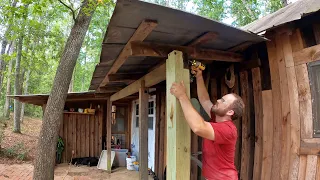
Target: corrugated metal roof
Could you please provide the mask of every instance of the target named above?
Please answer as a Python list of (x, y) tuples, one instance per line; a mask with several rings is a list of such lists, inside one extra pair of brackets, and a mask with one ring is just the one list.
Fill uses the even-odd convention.
[[(252, 42), (252, 44), (264, 41), (265, 39), (255, 34), (212, 20), (203, 17), (178, 10), (162, 6), (141, 1), (125, 0), (118, 0), (107, 30), (102, 47), (100, 62), (96, 67), (93, 76), (89, 90), (96, 90), (111, 67), (114, 61), (119, 55), (123, 48), (140, 24), (140, 23), (146, 19), (157, 21), (158, 25), (144, 41), (145, 42), (149, 42), (176, 45), (185, 45), (205, 33), (210, 32), (218, 33), (218, 37), (201, 45), (200, 47), (221, 50), (226, 50), (246, 42)], [(117, 73), (146, 72), (154, 66), (164, 60), (159, 58), (141, 57), (129, 57)], [(109, 83), (108, 86), (117, 85), (113, 83)]]
[(281, 9), (275, 12), (255, 21), (243, 27), (242, 28), (242, 29), (250, 31), (254, 33), (259, 33), (284, 24), (290, 22), (301, 19), (302, 17), (306, 15), (320, 10), (320, 0), (299, 0), (298, 2), (292, 3)]

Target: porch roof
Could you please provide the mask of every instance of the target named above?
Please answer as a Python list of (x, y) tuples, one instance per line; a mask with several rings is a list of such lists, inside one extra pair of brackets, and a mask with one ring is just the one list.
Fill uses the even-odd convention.
[[(100, 59), (100, 63), (96, 66), (92, 78), (89, 90), (96, 90), (100, 87), (108, 88), (108, 92), (116, 92), (133, 82), (133, 76), (137, 78), (141, 77), (156, 66), (164, 61), (166, 57), (134, 56), (130, 56), (133, 54), (128, 54), (125, 61), (120, 66), (113, 75), (132, 75), (128, 81), (109, 81), (105, 86), (101, 83), (106, 80), (107, 75), (122, 51), (126, 50), (130, 40), (143, 21), (148, 20), (156, 21), (157, 25), (142, 41), (148, 43), (153, 43), (180, 46), (187, 46), (191, 43), (207, 33), (216, 34), (216, 36), (206, 40), (197, 46), (197, 48), (220, 50), (227, 51), (245, 44), (244, 48), (256, 43), (265, 41), (265, 39), (257, 35), (238, 28), (233, 27), (220, 22), (182, 11), (158, 5), (140, 1), (124, 0), (118, 0), (104, 38)], [(155, 47), (153, 50), (158, 51)]]

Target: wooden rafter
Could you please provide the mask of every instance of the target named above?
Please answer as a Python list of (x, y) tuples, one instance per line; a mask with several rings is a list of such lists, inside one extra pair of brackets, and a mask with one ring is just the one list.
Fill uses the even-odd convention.
[(209, 41), (211, 41), (217, 38), (218, 36), (218, 34), (214, 32), (208, 32), (204, 34), (190, 43), (189, 45), (188, 43), (188, 46), (193, 47), (203, 44)]
[(143, 76), (145, 74), (137, 73), (133, 74), (129, 73), (131, 74), (127, 73), (129, 74), (125, 73), (127, 74), (121, 73), (123, 74), (110, 74), (109, 77), (109, 81), (112, 82), (118, 82), (133, 81), (137, 80)]
[(123, 98), (138, 92), (141, 84), (141, 81), (145, 80), (145, 87), (150, 87), (166, 79), (166, 73), (165, 75), (166, 69), (166, 64), (163, 64), (157, 68), (141, 78), (123, 89), (116, 93), (111, 96), (111, 101), (115, 101)]
[(224, 61), (231, 62), (239, 62), (243, 61), (243, 56), (240, 54), (229, 52), (217, 50), (206, 49), (202, 49), (186, 46), (181, 46), (169, 45), (152, 43), (138, 42), (131, 42), (131, 46), (132, 56), (141, 56), (162, 57), (167, 57), (168, 54), (174, 50), (183, 51), (181, 52), (187, 53), (192, 59), (209, 60)]
[(102, 87), (106, 85), (109, 81), (108, 76), (110, 74), (115, 74), (122, 65), (126, 60), (130, 54), (130, 43), (133, 41), (143, 41), (153, 30), (157, 25), (157, 23), (156, 21), (148, 20), (144, 20), (139, 26), (133, 35), (129, 40), (118, 57), (113, 64), (111, 68), (107, 74), (102, 82), (101, 81), (100, 87)]

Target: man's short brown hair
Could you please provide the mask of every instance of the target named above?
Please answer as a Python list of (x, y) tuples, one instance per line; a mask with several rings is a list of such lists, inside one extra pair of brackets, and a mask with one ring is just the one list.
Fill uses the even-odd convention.
[(231, 118), (233, 119), (231, 120), (235, 120), (241, 117), (242, 117), (244, 110), (245, 106), (243, 101), (241, 97), (238, 95), (234, 93), (231, 94), (236, 98), (232, 104), (230, 108), (234, 111), (234, 113)]

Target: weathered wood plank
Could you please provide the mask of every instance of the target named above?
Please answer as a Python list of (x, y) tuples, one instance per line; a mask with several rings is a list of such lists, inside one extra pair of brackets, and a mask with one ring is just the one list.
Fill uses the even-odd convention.
[[(252, 176), (249, 173), (249, 165), (250, 167), (249, 159), (250, 153), (248, 153), (250, 148), (250, 121), (250, 108), (245, 108), (245, 111), (242, 117), (242, 135), (241, 162), (241, 166), (240, 179), (250, 179), (248, 178)], [(248, 75), (247, 71), (242, 71), (244, 72), (240, 72), (241, 95), (241, 96), (246, 106), (250, 105), (249, 98), (249, 88)]]
[(308, 71), (307, 66), (304, 64), (295, 67), (296, 71), (296, 75), (298, 87), (299, 101), (300, 106), (299, 109), (300, 116), (301, 130), (301, 138), (303, 139), (312, 138), (313, 131), (312, 124), (312, 110), (311, 95), (309, 82)]
[(177, 50), (181, 51), (184, 53), (188, 54), (189, 57), (194, 59), (198, 59), (211, 61), (215, 60), (216, 61), (239, 62), (243, 62), (243, 56), (240, 54), (235, 53), (231, 52), (217, 50), (207, 49), (203, 49), (186, 46), (181, 46), (162, 44), (151, 43), (141, 42), (132, 42), (131, 45), (132, 56), (139, 56), (160, 57), (165, 58), (170, 51)]
[(302, 36), (300, 29), (296, 29), (290, 37), (290, 43), (292, 47), (292, 51), (295, 52), (299, 51), (303, 49), (305, 45), (303, 44), (305, 44), (303, 39)]
[(281, 103), (278, 102), (281, 98), (280, 81), (278, 65), (277, 60), (277, 48), (274, 41), (268, 41), (267, 43), (270, 71), (272, 85), (273, 111), (273, 118), (274, 122), (273, 127), (274, 136), (273, 141), (273, 159), (276, 159), (276, 161), (272, 161), (272, 168), (271, 179), (280, 179), (281, 157), (281, 148), (282, 132), (281, 134), (282, 118)]
[(307, 160), (307, 156), (305, 155), (301, 155), (300, 158), (299, 170), (299, 174), (298, 179), (301, 180), (305, 180), (306, 174)]
[(286, 74), (288, 85), (288, 90), (290, 113), (287, 123), (288, 130), (287, 135), (288, 133), (287, 148), (289, 156), (289, 179), (297, 179), (298, 175), (299, 161), (299, 156), (298, 156), (300, 144), (300, 131), (299, 108), (298, 91), (296, 75), (294, 65), (293, 59), (292, 50), (290, 39), (288, 34), (282, 34), (282, 41), (284, 57), (286, 69)]
[(280, 124), (281, 122), (281, 155), (280, 178), (283, 179), (288, 179), (289, 165), (290, 140), (290, 132), (291, 134), (290, 127), (290, 108), (288, 92), (288, 83), (286, 71), (286, 59), (290, 59), (285, 57), (283, 49), (283, 40), (284, 34), (281, 34), (276, 36), (277, 58), (277, 63), (279, 71), (280, 83), (281, 106), (281, 110), (282, 114), (281, 119), (279, 119)]
[(90, 157), (94, 157), (95, 156), (94, 149), (94, 116), (90, 116), (90, 122), (89, 120), (90, 128)]
[(317, 165), (317, 156), (315, 155), (308, 155), (307, 158), (306, 173), (306, 178), (304, 179), (308, 180), (312, 180), (315, 179), (316, 175)]
[(99, 149), (99, 154), (100, 154), (103, 148), (101, 147), (103, 146), (102, 141), (102, 137), (103, 121), (103, 108), (100, 108), (99, 113), (99, 121), (98, 125), (99, 129), (98, 133), (99, 135), (99, 145), (98, 143), (99, 147), (98, 145)]
[(99, 118), (99, 113), (95, 113), (98, 115), (96, 115), (95, 124), (95, 139), (96, 137), (95, 146), (95, 150), (96, 154), (99, 158), (100, 155), (100, 151), (101, 152), (99, 149), (99, 142), (100, 144), (99, 139), (99, 120), (100, 116)]
[(74, 152), (73, 157), (76, 157), (77, 156), (76, 152), (77, 154), (77, 149), (76, 151), (77, 145), (77, 138), (76, 133), (77, 135), (76, 128), (77, 125), (76, 116), (73, 116), (72, 120), (73, 122), (73, 128), (72, 126), (73, 132), (73, 138), (72, 136), (73, 141), (72, 145), (73, 149)]
[(85, 133), (86, 131), (86, 157), (90, 157), (90, 116), (89, 114), (86, 118)]
[(318, 156), (317, 165), (317, 169), (316, 180), (320, 180), (320, 155)]
[(211, 89), (211, 94), (210, 92), (211, 97), (211, 101), (214, 103), (216, 102), (218, 98), (217, 95), (217, 82), (215, 78), (212, 78), (210, 83)]
[(225, 80), (224, 76), (222, 77), (220, 83), (221, 81), (221, 97), (222, 97), (230, 92), (229, 91), (229, 90), (225, 82)]
[(73, 144), (73, 132), (74, 134), (73, 125), (73, 115), (71, 115), (69, 119), (68, 128), (68, 150), (69, 148), (68, 152), (70, 155), (70, 156), (68, 161), (70, 162), (71, 161), (73, 157), (72, 158)]
[(167, 146), (167, 180), (181, 179), (186, 180), (190, 179), (190, 152), (191, 133), (190, 128), (185, 120), (183, 112), (178, 100), (169, 92), (173, 82), (179, 82), (183, 81), (186, 88), (187, 96), (190, 97), (190, 86), (189, 69), (184, 69), (183, 60), (183, 56), (182, 52), (178, 51), (172, 51), (168, 56), (166, 64), (166, 84), (167, 92), (166, 90), (167, 106)]
[(70, 115), (67, 115), (67, 117), (64, 121), (64, 136), (65, 140), (64, 138), (65, 150), (64, 148), (65, 156), (65, 161), (68, 162), (70, 161), (68, 151), (68, 144), (67, 146), (68, 142), (68, 127)]
[(166, 64), (163, 64), (154, 70), (138, 80), (128, 86), (116, 93), (111, 96), (111, 101), (115, 101), (138, 92), (140, 87), (141, 81), (145, 81), (145, 86), (148, 87), (152, 86), (161, 82), (165, 80), (167, 78), (165, 77), (166, 71)]
[(139, 159), (140, 162), (139, 167), (139, 179), (148, 179), (148, 92), (147, 94), (148, 89), (145, 86), (145, 82), (144, 79), (141, 83), (139, 91)]
[(263, 153), (262, 161), (262, 165), (261, 170), (262, 168), (261, 175), (261, 180), (271, 180), (271, 174), (273, 157), (272, 156), (272, 151), (273, 143), (272, 145), (273, 137), (273, 109), (272, 107), (273, 103), (272, 94), (272, 90), (265, 90), (267, 91), (262, 91), (262, 100), (263, 106), (262, 104), (263, 116), (263, 150), (262, 155)]
[(81, 157), (81, 140), (80, 142), (81, 138), (81, 121), (80, 117), (79, 119), (80, 115), (75, 115), (76, 120), (77, 124), (76, 130), (77, 142), (77, 147), (76, 151), (77, 157)]
[[(235, 165), (238, 171), (239, 172), (240, 172), (241, 164), (241, 147), (242, 133), (241, 129), (242, 127), (241, 118), (238, 119), (234, 121), (234, 122), (236, 126), (237, 130), (238, 138), (236, 144), (235, 161)], [(239, 81), (238, 74), (235, 74), (235, 82), (234, 86), (231, 90), (231, 92), (239, 95)], [(215, 93), (217, 93), (216, 91)]]
[(85, 128), (86, 122), (86, 118), (85, 116), (81, 116), (81, 157), (85, 157), (86, 156), (86, 152), (85, 147), (86, 147), (85, 143), (86, 139), (86, 126)]
[(262, 140), (263, 130), (263, 117), (262, 96), (262, 89), (261, 80), (260, 67), (252, 69), (252, 73), (253, 91), (254, 100), (255, 120), (255, 141), (254, 158), (254, 162), (253, 179), (261, 179), (262, 156), (263, 144)]
[(132, 41), (143, 41), (153, 30), (157, 25), (157, 22), (148, 20), (143, 20), (135, 32), (129, 40), (126, 45), (121, 52), (118, 57), (113, 64), (108, 73), (102, 82), (101, 81), (100, 87), (101, 87), (105, 86), (108, 82), (108, 75), (111, 74), (115, 74), (122, 65), (126, 60), (131, 53), (130, 46)]
[(106, 115), (107, 113), (106, 117), (107, 116), (106, 124), (107, 138), (106, 136), (107, 150), (107, 170), (110, 175), (111, 172), (111, 166), (112, 168), (111, 163), (111, 133), (112, 133), (111, 131), (112, 127), (111, 129), (112, 115), (112, 103), (109, 98), (107, 101)]
[(299, 65), (314, 61), (315, 61), (320, 59), (320, 44), (317, 45), (303, 49), (299, 51), (293, 53), (293, 57), (294, 63), (296, 66)]
[(166, 156), (165, 155), (166, 145), (165, 147), (166, 133), (166, 123), (165, 125), (166, 119), (166, 94), (165, 92), (161, 92), (161, 96), (160, 101), (161, 101), (160, 114), (160, 119), (159, 117), (160, 124), (160, 128), (161, 132), (160, 136), (160, 140), (159, 145), (160, 143), (159, 150), (159, 171), (158, 175), (159, 179), (163, 179), (164, 168), (166, 164), (165, 163)]

